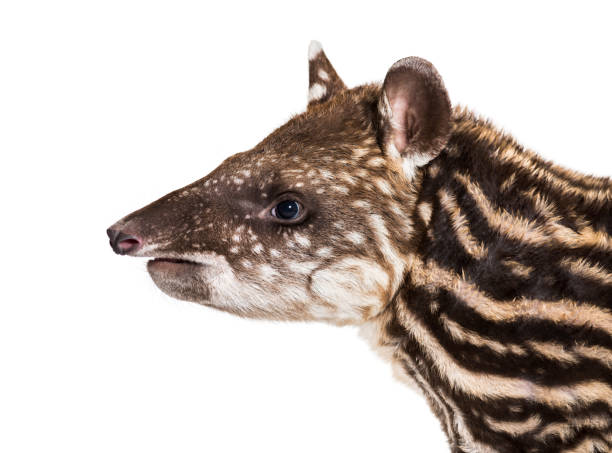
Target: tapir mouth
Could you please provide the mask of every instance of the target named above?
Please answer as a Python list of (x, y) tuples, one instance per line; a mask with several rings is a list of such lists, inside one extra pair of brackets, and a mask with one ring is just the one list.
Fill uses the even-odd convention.
[(166, 272), (189, 271), (204, 266), (204, 264), (189, 260), (180, 258), (174, 258), (156, 257), (156, 258), (149, 260), (147, 266), (149, 270), (152, 270)]
[(164, 262), (180, 264), (181, 264), (203, 265), (201, 263), (197, 263), (197, 262), (184, 259), (170, 258), (155, 258), (150, 260), (150, 262)]

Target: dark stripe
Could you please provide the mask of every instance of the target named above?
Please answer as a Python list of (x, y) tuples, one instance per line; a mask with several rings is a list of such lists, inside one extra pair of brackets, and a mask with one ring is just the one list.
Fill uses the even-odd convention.
[[(607, 177), (601, 177), (582, 175), (575, 177), (569, 173), (565, 173), (554, 164), (531, 152), (526, 150), (511, 137), (495, 130), (495, 127), (485, 121), (473, 117), (466, 120), (475, 125), (470, 132), (464, 133), (457, 133), (451, 138), (450, 143), (455, 144), (467, 152), (472, 152), (475, 147), (484, 150), (490, 157), (493, 150), (497, 148), (504, 148), (510, 146), (516, 149), (519, 154), (524, 154), (527, 160), (533, 163), (536, 167), (544, 168), (559, 179), (566, 181), (571, 185), (581, 189), (595, 189), (608, 188), (612, 187), (612, 180)], [(488, 140), (482, 140), (478, 139), (478, 133), (484, 129), (492, 131), (497, 134), (498, 143), (492, 143)]]
[[(444, 289), (440, 289), (436, 297), (437, 302), (441, 305), (440, 311), (444, 312), (448, 317), (464, 327), (505, 344), (520, 344), (530, 340), (546, 342), (551, 340), (570, 347), (578, 342), (588, 346), (600, 346), (612, 350), (612, 335), (604, 330), (592, 327), (532, 318), (523, 318), (509, 322), (495, 322), (481, 317), (479, 313), (470, 308), (464, 301)], [(414, 301), (415, 306), (419, 303)]]
[[(424, 288), (412, 288), (403, 293), (404, 300), (410, 301), (410, 310), (427, 328), (430, 333), (440, 344), (443, 348), (451, 354), (458, 365), (472, 372), (496, 375), (511, 378), (524, 379), (541, 385), (550, 386), (570, 385), (595, 379), (612, 385), (612, 370), (598, 361), (587, 358), (580, 359), (577, 363), (567, 363), (545, 357), (527, 345), (523, 345), (523, 340), (532, 340), (531, 334), (528, 338), (517, 338), (516, 332), (523, 329), (522, 321), (512, 323), (508, 335), (514, 338), (510, 341), (502, 341), (496, 332), (500, 323), (493, 323), (494, 327), (488, 326), (489, 322), (479, 322), (477, 328), (471, 329), (479, 336), (508, 345), (514, 344), (523, 348), (527, 354), (522, 356), (513, 353), (499, 354), (486, 346), (479, 346), (454, 340), (442, 325), (439, 315), (444, 314), (465, 328), (469, 327), (462, 318), (469, 317), (476, 320), (471, 310), (462, 302), (444, 290), (440, 290), (439, 295), (432, 295)], [(434, 299), (440, 304), (439, 311), (432, 314), (429, 308)], [(568, 342), (568, 350), (570, 350), (572, 342)], [(556, 335), (552, 340), (557, 344)], [(550, 338), (546, 341), (551, 342)]]
[[(470, 231), (475, 238), (483, 242), (494, 255), (489, 258), (487, 264), (498, 267), (500, 259), (510, 258), (534, 267), (540, 271), (539, 276), (543, 277), (542, 270), (546, 270), (547, 275), (551, 264), (556, 264), (566, 257), (575, 259), (586, 258), (594, 264), (609, 272), (612, 272), (612, 252), (585, 247), (567, 248), (554, 243), (539, 245), (535, 245), (521, 242), (503, 235), (491, 228), (474, 200), (463, 185), (456, 181), (450, 181), (448, 189), (454, 194), (469, 224)], [(553, 292), (555, 288), (559, 289), (559, 282), (555, 281), (546, 286)], [(612, 298), (608, 298), (601, 304), (612, 307)], [(545, 298), (539, 294), (538, 298)], [(439, 239), (444, 242), (444, 237)]]
[[(535, 189), (557, 209), (562, 219), (561, 223), (570, 228), (576, 228), (575, 216), (583, 216), (592, 223), (594, 228), (612, 234), (612, 199), (603, 197), (587, 200), (583, 194), (574, 194), (552, 187), (546, 179), (536, 176), (527, 169), (495, 159), (487, 142), (480, 142), (458, 153), (449, 153), (445, 166), (452, 170), (458, 170), (469, 175), (480, 184), (486, 194), (494, 194), (493, 200), (497, 199), (503, 202), (504, 207), (509, 210), (518, 210), (529, 208), (524, 196), (517, 192), (524, 190)], [(499, 188), (512, 174), (517, 178), (510, 193), (501, 193)], [(560, 175), (559, 179), (565, 180), (570, 186), (575, 185)], [(612, 190), (612, 181), (608, 181), (607, 190)], [(596, 191), (604, 187), (590, 189)], [(552, 170), (548, 165), (547, 170)]]

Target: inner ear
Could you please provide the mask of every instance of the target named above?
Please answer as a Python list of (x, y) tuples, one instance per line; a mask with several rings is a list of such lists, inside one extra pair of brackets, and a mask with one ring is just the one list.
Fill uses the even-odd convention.
[(451, 128), (451, 104), (442, 80), (433, 65), (426, 60), (416, 57), (410, 57), (398, 61), (389, 70), (384, 81), (378, 109), (380, 118), (380, 141), (384, 150), (391, 158), (400, 159), (407, 176), (412, 176), (415, 170), (437, 156), (447, 143)]

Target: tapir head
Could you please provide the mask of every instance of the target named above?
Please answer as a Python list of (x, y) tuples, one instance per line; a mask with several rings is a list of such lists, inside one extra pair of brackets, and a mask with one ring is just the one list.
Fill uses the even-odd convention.
[(231, 156), (209, 175), (158, 200), (120, 220), (107, 230), (115, 253), (151, 258), (146, 268), (157, 286), (170, 296), (200, 303), (243, 316), (290, 320), (324, 320), (338, 324), (361, 323), (376, 315), (395, 294), (405, 275), (409, 255), (413, 251), (419, 228), (413, 218), (420, 168), (437, 156), (447, 143), (451, 126), (450, 102), (441, 79), (430, 62), (411, 56), (392, 65), (382, 85), (374, 84), (347, 89), (316, 41), (309, 48), (309, 101), (307, 110), (284, 124), (251, 150)]

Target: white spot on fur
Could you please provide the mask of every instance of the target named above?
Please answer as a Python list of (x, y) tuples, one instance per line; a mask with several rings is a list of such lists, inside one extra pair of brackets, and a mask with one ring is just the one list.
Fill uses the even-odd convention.
[(319, 68), (318, 75), (322, 80), (327, 81), (329, 80), (329, 74), (324, 70)]
[(264, 280), (269, 282), (273, 280), (275, 277), (279, 275), (279, 273), (273, 267), (268, 264), (260, 264), (257, 269), (259, 276)]
[(316, 255), (322, 257), (330, 257), (332, 254), (332, 249), (328, 247), (322, 247), (316, 251)]
[(364, 148), (356, 148), (352, 150), (352, 152), (354, 157), (359, 159), (360, 158), (361, 158), (367, 154), (368, 154), (369, 150)]
[(356, 200), (351, 204), (355, 207), (358, 208), (367, 209), (367, 210), (371, 209), (371, 207), (369, 203), (367, 201), (363, 200)]
[(325, 86), (321, 84), (317, 83), (314, 83), (310, 88), (309, 90), (308, 99), (309, 102), (318, 100), (322, 98), (326, 94), (327, 90)]
[(343, 174), (339, 175), (339, 178), (348, 183), (352, 185), (356, 185), (357, 183), (356, 179), (347, 173), (341, 173)]
[(308, 274), (319, 265), (317, 262), (306, 262), (308, 261), (298, 262), (292, 261), (288, 263), (289, 269), (294, 272), (300, 274)]
[[(333, 180), (335, 179), (335, 175), (330, 171), (325, 169), (320, 169), (319, 172), (320, 176), (324, 178), (329, 180)], [(325, 156), (328, 157), (330, 156)]]
[(297, 233), (295, 234), (294, 235), (294, 239), (300, 246), (305, 247), (305, 248), (310, 246), (310, 240), (305, 236), (301, 234)]
[(370, 159), (366, 162), (366, 164), (367, 166), (376, 168), (382, 166), (385, 162), (383, 158), (379, 157), (375, 157)]
[(381, 178), (376, 178), (375, 182), (376, 186), (380, 189), (380, 191), (387, 195), (392, 195), (393, 191), (391, 187), (387, 181)]
[(308, 51), (308, 55), (309, 61), (314, 60), (317, 56), (322, 50), (322, 48), (321, 43), (315, 40), (314, 40), (310, 42)]
[(348, 240), (357, 245), (358, 245), (362, 244), (365, 240), (364, 236), (361, 233), (357, 232), (351, 232), (346, 235), (346, 236)]
[(360, 168), (355, 171), (355, 175), (361, 178), (368, 178), (369, 174), (368, 173), (365, 169)]

